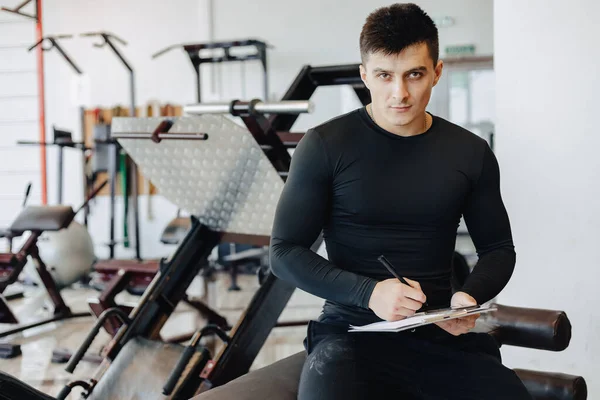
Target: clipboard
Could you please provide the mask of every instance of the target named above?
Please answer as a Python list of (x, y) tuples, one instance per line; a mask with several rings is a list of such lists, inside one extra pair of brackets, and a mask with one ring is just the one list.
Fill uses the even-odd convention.
[(410, 317), (397, 321), (390, 322), (384, 321), (361, 326), (349, 326), (348, 332), (398, 332), (423, 326), (446, 320), (454, 319), (476, 314), (480, 314), (494, 311), (498, 308), (493, 305), (488, 306), (474, 305), (474, 306), (455, 308), (445, 308), (420, 312)]

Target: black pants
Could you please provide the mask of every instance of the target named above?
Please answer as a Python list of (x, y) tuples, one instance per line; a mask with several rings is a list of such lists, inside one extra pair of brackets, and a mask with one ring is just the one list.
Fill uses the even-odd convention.
[(470, 333), (458, 336), (450, 335), (434, 324), (413, 330), (395, 333), (369, 332), (347, 332), (347, 327), (324, 322), (310, 321), (305, 344), (308, 355), (302, 371), (299, 387), (299, 400), (326, 400), (383, 399), (408, 400), (416, 399), (437, 400), (532, 400), (531, 396), (515, 373), (502, 364), (499, 350), (493, 338), (486, 333)]

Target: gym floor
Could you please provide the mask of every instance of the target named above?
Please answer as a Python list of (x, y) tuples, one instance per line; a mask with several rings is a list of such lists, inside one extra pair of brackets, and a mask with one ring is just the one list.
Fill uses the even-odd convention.
[[(56, 395), (69, 382), (79, 379), (87, 380), (92, 376), (99, 364), (82, 360), (72, 375), (64, 370), (66, 364), (58, 364), (52, 363), (53, 350), (62, 349), (74, 352), (83, 341), (95, 322), (95, 318), (90, 316), (62, 321), (31, 329), (22, 334), (0, 339), (0, 343), (21, 344), (22, 355), (11, 359), (0, 359), (1, 370), (16, 377), (47, 394)], [(235, 292), (227, 292), (229, 282), (227, 276), (220, 276), (209, 287), (209, 293), (221, 293), (219, 297), (211, 296), (210, 305), (233, 324), (242, 312), (244, 306), (258, 287), (255, 276), (241, 276), (237, 279), (242, 290)], [(301, 350), (305, 327), (287, 327), (273, 330), (251, 369), (259, 368)], [(195, 309), (181, 302), (160, 332), (162, 337), (167, 338), (189, 333), (207, 324)], [(294, 295), (280, 320), (296, 320), (302, 318), (311, 318), (319, 312), (320, 304), (303, 292), (299, 292)], [(89, 312), (87, 300), (99, 296), (98, 290), (76, 285), (71, 288), (62, 290), (62, 295), (73, 312)], [(110, 340), (110, 336), (102, 329), (87, 354), (99, 354), (103, 346)], [(32, 291), (26, 289), (26, 299), (12, 300), (10, 304), (14, 311), (25, 310), (32, 299)], [(120, 303), (136, 303), (140, 298), (122, 291), (115, 300)], [(0, 331), (10, 329), (12, 325), (0, 324)], [(18, 313), (19, 318), (26, 314)], [(40, 317), (36, 315), (33, 319)]]

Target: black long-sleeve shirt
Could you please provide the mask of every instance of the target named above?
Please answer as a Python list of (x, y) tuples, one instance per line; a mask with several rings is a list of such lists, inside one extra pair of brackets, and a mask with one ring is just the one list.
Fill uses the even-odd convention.
[[(402, 276), (418, 281), (427, 297), (430, 308), (448, 306), (452, 293), (450, 282), (452, 261), (458, 227), (462, 215), (478, 253), (478, 261), (461, 290), (483, 303), (495, 297), (509, 281), (515, 265), (515, 254), (509, 219), (501, 197), (499, 167), (496, 158), (485, 140), (454, 124), (435, 116), (429, 130), (416, 136), (402, 137), (391, 133), (376, 125), (363, 107), (309, 130), (299, 143), (293, 155), (289, 174), (277, 207), (271, 238), (270, 259), (272, 271), (277, 277), (291, 282), (299, 288), (326, 300), (322, 315), (345, 323), (362, 324), (381, 321), (367, 306), (376, 282), (393, 277), (376, 259), (384, 254)], [(323, 230), (328, 260), (309, 249)]]

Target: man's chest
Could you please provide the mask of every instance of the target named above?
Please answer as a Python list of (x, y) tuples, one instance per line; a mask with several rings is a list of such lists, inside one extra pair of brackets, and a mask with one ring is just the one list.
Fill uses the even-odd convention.
[(436, 224), (455, 220), (459, 214), (471, 188), (471, 179), (463, 162), (452, 157), (429, 154), (402, 155), (386, 154), (379, 157), (363, 157), (359, 155), (345, 160), (340, 160), (345, 164), (334, 177), (332, 191), (332, 203), (334, 215), (350, 218), (353, 222), (369, 224)]

